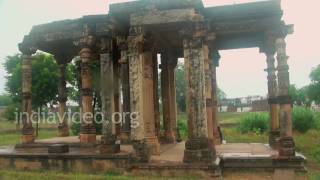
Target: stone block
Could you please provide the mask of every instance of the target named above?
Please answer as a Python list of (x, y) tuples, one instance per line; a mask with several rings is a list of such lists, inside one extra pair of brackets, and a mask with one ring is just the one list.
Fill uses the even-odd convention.
[(32, 160), (24, 159), (15, 159), (14, 165), (17, 170), (41, 170), (42, 168), (42, 163), (40, 161), (36, 160), (37, 159), (30, 161)]
[(80, 142), (83, 143), (96, 143), (96, 134), (80, 134)]
[(22, 135), (21, 138), (21, 143), (23, 144), (27, 144), (34, 143), (35, 137), (34, 139), (34, 135)]
[(69, 152), (69, 146), (66, 144), (56, 144), (48, 146), (48, 153), (65, 153)]
[(8, 158), (0, 158), (0, 169), (6, 169), (10, 168), (10, 159)]
[(276, 169), (274, 173), (274, 178), (272, 179), (277, 180), (294, 180), (295, 178), (295, 171), (292, 169)]

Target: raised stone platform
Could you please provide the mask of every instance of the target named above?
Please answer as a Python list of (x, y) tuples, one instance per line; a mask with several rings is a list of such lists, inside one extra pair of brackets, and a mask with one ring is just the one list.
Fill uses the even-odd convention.
[[(135, 162), (133, 156), (134, 151), (131, 145), (121, 145), (121, 152), (110, 155), (103, 155), (99, 153), (98, 144), (91, 144), (84, 145), (79, 143), (78, 137), (61, 137), (44, 140), (40, 140), (33, 144), (10, 146), (0, 148), (0, 169), (10, 168), (24, 170), (37, 170), (42, 169), (64, 171), (87, 172), (123, 171), (136, 172), (149, 172), (161, 174), (178, 174), (193, 173), (200, 174), (204, 172), (210, 176), (216, 176), (221, 174), (221, 170), (225, 168), (243, 169), (244, 168), (265, 168), (263, 169), (291, 168), (297, 170), (304, 170), (304, 166), (305, 158), (301, 155), (297, 154), (295, 158), (278, 158), (277, 151), (272, 150), (269, 146), (262, 144), (245, 144), (241, 143), (235, 144), (224, 144), (216, 146), (217, 155), (218, 157), (213, 164), (191, 164), (183, 163), (183, 157), (185, 146), (184, 142), (176, 144), (162, 144), (160, 150), (160, 155), (152, 156), (150, 163), (143, 163)], [(48, 150), (53, 144), (67, 144), (69, 153), (49, 153)], [(100, 138), (98, 137), (98, 143)]]

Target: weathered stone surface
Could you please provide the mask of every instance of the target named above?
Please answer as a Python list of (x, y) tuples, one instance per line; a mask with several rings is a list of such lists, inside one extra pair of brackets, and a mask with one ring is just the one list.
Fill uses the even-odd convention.
[(280, 141), (279, 156), (295, 156), (295, 149), (293, 140), (292, 135), (293, 135), (292, 130), (292, 116), (291, 112), (292, 110), (290, 97), (289, 92), (290, 81), (289, 78), (289, 67), (287, 63), (288, 57), (286, 54), (286, 44), (284, 39), (280, 38), (276, 40), (276, 47), (278, 66), (278, 99), (280, 106), (279, 116), (280, 126)]
[(32, 126), (32, 121), (31, 117), (32, 109), (32, 94), (31, 90), (32, 86), (32, 58), (30, 54), (26, 54), (22, 56), (22, 93), (23, 97), (22, 98), (22, 111), (23, 113), (22, 118), (22, 122), (23, 126), (22, 131), (21, 143), (26, 144), (35, 142), (34, 141), (34, 130)]
[(142, 25), (163, 24), (176, 23), (187, 22), (191, 22), (202, 21), (203, 17), (197, 14), (195, 10), (193, 9), (176, 9), (172, 10), (156, 11), (147, 12), (144, 14), (132, 14), (130, 20), (130, 24), (134, 26)]
[(48, 153), (65, 153), (69, 152), (69, 146), (66, 144), (54, 144), (49, 146), (48, 147)]
[(205, 58), (208, 58), (208, 51), (205, 51), (206, 47), (203, 39), (204, 32), (205, 32), (201, 25), (199, 26), (195, 26), (195, 32), (191, 32), (191, 38), (189, 32), (183, 41), (184, 50), (185, 66), (185, 74), (187, 91), (186, 94), (186, 98), (188, 118), (188, 139), (186, 145), (186, 149), (184, 153), (184, 157), (183, 161), (189, 163), (193, 162), (197, 163), (204, 162), (206, 163), (215, 161), (215, 152), (214, 148), (213, 141), (208, 138), (208, 127), (206, 107), (205, 74)]
[(151, 153), (151, 148), (147, 142), (145, 141), (147, 140), (143, 140), (141, 141), (133, 141), (132, 144), (135, 151), (135, 153), (134, 160), (138, 162), (149, 162), (151, 155), (152, 151)]
[(216, 159), (214, 147), (212, 140), (213, 139), (203, 138), (192, 138), (187, 141), (185, 146), (184, 157), (183, 161), (187, 163), (213, 163), (215, 160)]
[(274, 175), (273, 179), (276, 180), (283, 180), (287, 179), (290, 180), (288, 179), (292, 180), (295, 179), (295, 171), (292, 169), (275, 169), (274, 174)]
[(217, 75), (216, 70), (219, 65), (220, 55), (218, 51), (210, 48), (210, 53), (209, 53), (211, 60), (210, 58), (209, 67), (211, 72), (212, 90), (212, 102), (211, 100), (212, 106), (212, 120), (213, 132), (213, 136), (214, 144), (217, 145), (221, 144), (223, 139), (220, 129), (218, 121), (218, 97), (217, 92), (218, 94)]
[(154, 139), (154, 141), (147, 140), (146, 143), (151, 143), (150, 146), (153, 150), (151, 152), (158, 154), (158, 143), (156, 135), (155, 126), (155, 117), (154, 94), (154, 73), (153, 75), (154, 69), (153, 68), (154, 64), (153, 57), (153, 53), (148, 45), (145, 41), (143, 30), (139, 27), (132, 27), (128, 41), (129, 49), (129, 61), (130, 93), (130, 98), (131, 112), (134, 112), (136, 115), (134, 122), (132, 121), (134, 125), (131, 130), (131, 138), (136, 141), (142, 141), (146, 139)]
[(88, 48), (83, 48), (80, 53), (81, 63), (82, 63), (81, 67), (81, 71), (82, 93), (82, 108), (83, 114), (81, 123), (80, 134), (80, 142), (85, 143), (95, 143), (96, 141), (96, 131), (94, 126), (93, 125), (93, 117), (89, 115), (87, 114), (89, 114), (93, 115), (93, 111), (92, 102), (93, 99), (92, 94), (92, 76), (90, 68), (90, 66), (92, 55), (92, 51)]
[(177, 118), (176, 98), (175, 81), (175, 69), (177, 61), (177, 59), (175, 59), (168, 54), (162, 54), (161, 57), (161, 87), (162, 99), (163, 119), (163, 123), (165, 132), (164, 133), (165, 142), (168, 143), (174, 143), (176, 140)]

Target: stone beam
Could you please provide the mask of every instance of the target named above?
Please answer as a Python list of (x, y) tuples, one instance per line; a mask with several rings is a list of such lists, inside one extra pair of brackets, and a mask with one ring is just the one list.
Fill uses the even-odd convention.
[(130, 24), (134, 26), (143, 25), (167, 24), (171, 23), (192, 22), (202, 21), (203, 17), (196, 13), (195, 9), (176, 9), (172, 10), (154, 11), (148, 11), (144, 14), (132, 14), (130, 18)]

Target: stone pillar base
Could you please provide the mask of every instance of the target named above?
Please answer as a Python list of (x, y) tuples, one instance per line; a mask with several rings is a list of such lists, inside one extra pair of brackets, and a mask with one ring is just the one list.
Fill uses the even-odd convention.
[(69, 127), (66, 125), (62, 125), (64, 124), (58, 126), (58, 137), (65, 137), (69, 136)]
[(141, 140), (139, 141), (132, 141), (133, 149), (134, 147), (135, 153), (134, 160), (138, 162), (149, 162), (151, 157), (151, 149), (149, 145), (147, 144), (146, 140)]
[(165, 131), (164, 138), (165, 143), (175, 143), (176, 142), (175, 133), (173, 132), (166, 132)]
[(96, 143), (96, 134), (80, 134), (80, 143)]
[(112, 154), (119, 153), (120, 151), (120, 144), (116, 144), (108, 145), (102, 144), (99, 146), (99, 150), (100, 154)]
[(130, 144), (131, 142), (130, 136), (130, 132), (128, 132), (122, 131), (120, 135), (121, 144)]
[(279, 156), (287, 157), (292, 156), (290, 157), (295, 156), (295, 145), (294, 141), (292, 137), (281, 137), (279, 143)]
[(146, 138), (146, 143), (149, 145), (151, 152), (152, 155), (160, 155), (160, 144), (157, 138), (155, 137), (153, 138)]
[(35, 138), (34, 135), (22, 135), (21, 138), (21, 143), (24, 144), (29, 144), (34, 143)]
[(106, 135), (103, 135), (101, 138), (101, 145), (99, 146), (99, 150), (101, 154), (110, 154), (119, 153), (120, 151), (120, 144), (116, 144), (116, 136), (112, 135), (110, 137)]
[(271, 130), (269, 133), (269, 144), (272, 149), (279, 149), (279, 143), (280, 135), (280, 131), (278, 130)]
[(186, 163), (214, 163), (214, 162), (216, 158), (216, 154), (214, 146), (212, 140), (207, 138), (194, 138), (188, 140), (185, 145), (185, 148), (183, 161)]

